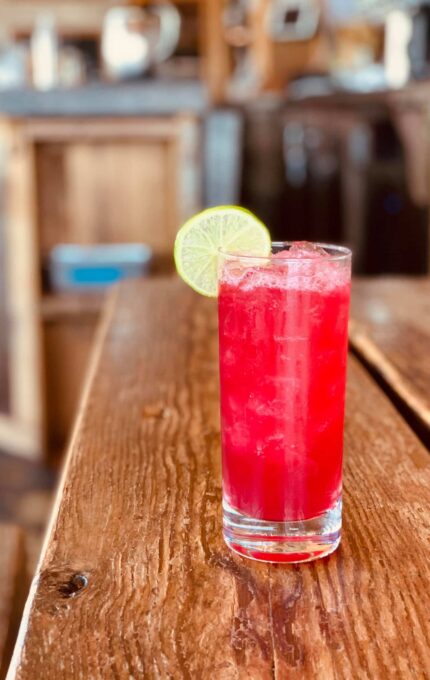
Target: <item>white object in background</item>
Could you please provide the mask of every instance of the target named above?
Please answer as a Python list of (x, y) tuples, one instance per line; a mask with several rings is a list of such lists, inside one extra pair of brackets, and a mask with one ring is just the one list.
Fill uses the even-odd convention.
[(102, 35), (101, 52), (106, 75), (113, 79), (132, 78), (144, 74), (152, 64), (160, 63), (172, 55), (179, 41), (181, 20), (180, 15), (175, 6), (168, 2), (163, 2), (147, 8), (130, 6), (124, 7), (114, 7), (108, 10), (104, 18)]
[(413, 20), (409, 14), (400, 10), (394, 10), (386, 16), (385, 31), (384, 62), (386, 80), (389, 87), (396, 88), (401, 88), (409, 81), (411, 66), (408, 51), (409, 44), (412, 37), (413, 27)]
[(172, 56), (179, 42), (181, 27), (181, 16), (178, 10), (174, 4), (170, 2), (159, 2), (153, 6), (151, 11), (158, 17), (160, 26), (159, 33), (154, 49), (154, 58), (156, 63), (161, 63)]
[(58, 86), (59, 66), (59, 43), (56, 29), (54, 16), (49, 13), (42, 13), (38, 18), (33, 32), (31, 38), (31, 53), (33, 84), (36, 89), (43, 90), (48, 90)]
[(137, 7), (119, 7), (108, 10), (104, 18), (101, 47), (101, 53), (106, 74), (109, 78), (116, 79), (135, 77), (146, 71), (150, 63), (150, 48), (148, 38), (134, 27), (140, 23), (141, 17), (141, 10)]
[(269, 35), (274, 41), (281, 42), (286, 42), (308, 40), (314, 36), (318, 28), (320, 17), (320, 8), (315, 0), (272, 0), (267, 13), (266, 24), (266, 28)]
[(4, 90), (24, 87), (27, 82), (27, 51), (25, 45), (19, 45), (9, 40), (7, 36), (0, 35), (0, 90)]
[(64, 46), (60, 49), (59, 56), (59, 83), (61, 87), (70, 88), (82, 85), (85, 81), (86, 77), (86, 73), (85, 62), (82, 53), (77, 48), (70, 46)]

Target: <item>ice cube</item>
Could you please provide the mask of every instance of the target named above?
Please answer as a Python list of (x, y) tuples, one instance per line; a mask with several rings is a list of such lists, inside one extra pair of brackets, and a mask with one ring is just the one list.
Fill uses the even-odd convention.
[(288, 252), (289, 256), (299, 259), (315, 259), (323, 257), (329, 257), (329, 254), (320, 246), (316, 244), (310, 242), (304, 241), (297, 241), (293, 242)]

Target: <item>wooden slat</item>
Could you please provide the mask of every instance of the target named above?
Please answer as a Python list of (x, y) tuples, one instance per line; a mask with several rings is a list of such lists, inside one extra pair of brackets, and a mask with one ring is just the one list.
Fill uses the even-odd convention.
[(26, 593), (26, 585), (24, 538), (22, 531), (18, 528), (10, 525), (0, 525), (0, 679), (4, 678), (7, 670), (15, 641)]
[(102, 308), (105, 297), (105, 292), (96, 292), (92, 293), (75, 291), (70, 291), (63, 293), (45, 294), (42, 299), (40, 310), (43, 320), (48, 323), (73, 318), (97, 318)]
[(199, 5), (200, 39), (201, 50), (204, 58), (204, 64), (203, 75), (208, 87), (211, 99), (214, 104), (221, 103), (226, 99), (226, 89), (230, 73), (229, 50), (223, 32), (223, 26), (222, 19), (225, 6), (224, 0), (207, 0)]
[(430, 428), (430, 278), (385, 277), (381, 278), (356, 280), (353, 285), (352, 300), (352, 313), (353, 319), (350, 326), (350, 340), (354, 348), (380, 375), (399, 398), (407, 405), (426, 428)]
[(325, 680), (344, 679), (426, 678), (430, 676), (429, 576), (430, 456), (382, 392), (354, 358), (350, 364), (346, 436), (345, 527), (341, 548), (329, 559), (294, 567), (257, 564), (229, 553), (221, 538), (221, 496), (219, 440), (216, 303), (200, 297), (175, 280), (157, 280), (125, 284), (110, 305), (99, 339), (40, 568), (37, 572), (8, 680), (35, 680), (161, 678), (222, 680), (308, 678)]
[(9, 372), (8, 368), (10, 351), (9, 342), (9, 331), (7, 305), (7, 298), (8, 292), (5, 271), (6, 260), (5, 245), (5, 212), (6, 198), (9, 148), (0, 139), (0, 326), (2, 330), (0, 337), (0, 410), (1, 414), (10, 412), (10, 395)]
[(0, 414), (0, 446), (1, 450), (7, 449), (8, 453), (35, 460), (39, 458), (41, 453), (40, 441), (34, 435), (34, 431), (8, 415)]
[[(100, 37), (105, 13), (115, 3), (110, 0), (64, 0), (60, 3), (56, 0), (0, 0), (0, 23), (8, 33), (19, 35), (26, 35), (31, 34), (36, 20), (42, 11), (48, 11), (54, 15), (58, 31), (62, 37), (77, 38), (89, 38), (96, 39)], [(207, 0), (175, 0), (176, 5), (198, 5), (202, 2), (207, 2)], [(140, 4), (147, 4), (146, 0), (141, 0)]]
[(78, 117), (70, 118), (45, 118), (27, 119), (23, 131), (25, 136), (35, 142), (44, 143), (65, 143), (91, 141), (123, 141), (127, 140), (133, 142), (140, 138), (157, 142), (175, 141), (182, 132), (180, 125), (182, 121), (193, 121), (195, 117), (186, 115), (178, 115), (167, 117), (158, 116), (154, 118), (146, 117), (131, 117), (113, 118), (109, 117), (99, 118)]
[(63, 316), (56, 319), (52, 319), (44, 326), (44, 349), (46, 373), (45, 377), (46, 389), (47, 441), (49, 457), (53, 462), (61, 458), (71, 431), (80, 396), (97, 324), (98, 318), (97, 314), (82, 314), (78, 316)]
[(78, 0), (67, 1), (59, 3), (52, 0), (46, 0), (42, 2), (19, 0), (0, 0), (0, 21), (5, 31), (13, 35), (31, 34), (36, 20), (42, 11), (48, 11), (53, 13), (59, 30), (62, 36), (79, 37), (97, 37), (100, 33), (104, 15), (110, 4), (108, 0), (96, 0), (91, 2)]
[(56, 120), (38, 119), (27, 121), (23, 127), (23, 136), (35, 144), (35, 156), (37, 175), (39, 235), (42, 254), (47, 257), (57, 243), (146, 242), (158, 258), (170, 256), (178, 226), (199, 209), (201, 192), (199, 147), (200, 127), (198, 120), (194, 116), (180, 115), (173, 117), (113, 119), (94, 120), (89, 118)]
[[(8, 160), (7, 187), (4, 209), (4, 224), (5, 232), (7, 305), (10, 388), (10, 424), (13, 429), (23, 428), (22, 442), (28, 441), (29, 446), (22, 452), (32, 458), (40, 452), (43, 444), (43, 410), (41, 402), (41, 395), (43, 388), (40, 327), (37, 312), (37, 305), (40, 283), (36, 238), (36, 221), (34, 169), (34, 148), (21, 136), (19, 123), (0, 121), (0, 141)], [(3, 448), (8, 448), (8, 441), (2, 439), (0, 427), (0, 440)]]

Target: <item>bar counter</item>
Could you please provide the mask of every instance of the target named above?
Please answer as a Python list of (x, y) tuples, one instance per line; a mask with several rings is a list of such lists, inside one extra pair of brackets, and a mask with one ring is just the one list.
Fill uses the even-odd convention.
[(430, 460), (428, 451), (371, 376), (355, 357), (350, 356), (345, 443), (344, 531), (340, 549), (327, 559), (295, 566), (270, 565), (249, 561), (229, 552), (222, 540), (216, 308), (215, 302), (196, 295), (177, 279), (156, 279), (123, 285), (111, 296), (95, 344), (89, 372), (42, 556), (29, 596), (8, 680), (39, 680), (161, 678), (226, 680), (395, 678), (412, 679), (430, 676), (429, 582)]

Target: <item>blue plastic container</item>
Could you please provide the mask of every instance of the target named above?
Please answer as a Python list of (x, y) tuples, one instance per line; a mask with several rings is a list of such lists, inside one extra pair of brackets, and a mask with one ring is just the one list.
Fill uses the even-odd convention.
[(101, 244), (86, 246), (65, 244), (56, 246), (51, 252), (49, 260), (49, 267), (50, 285), (53, 290), (64, 292), (73, 290), (86, 291), (100, 290), (125, 278), (134, 278), (147, 275), (152, 257), (152, 251), (147, 245), (135, 243), (125, 244)]

